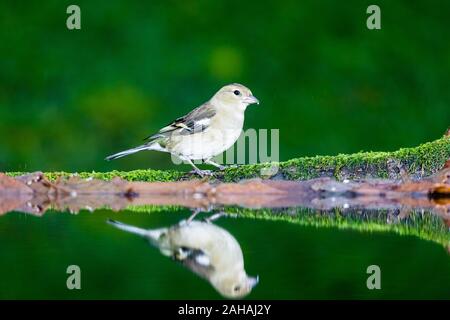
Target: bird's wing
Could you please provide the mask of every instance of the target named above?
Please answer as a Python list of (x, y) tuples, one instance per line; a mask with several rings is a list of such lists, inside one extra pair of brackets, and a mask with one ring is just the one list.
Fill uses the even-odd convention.
[(212, 118), (216, 115), (216, 111), (214, 107), (208, 102), (196, 108), (186, 115), (177, 119), (168, 125), (164, 127), (156, 134), (148, 137), (143, 140), (151, 140), (162, 137), (166, 137), (171, 133), (175, 131), (182, 135), (187, 135), (201, 132), (208, 128)]
[(173, 255), (174, 259), (180, 262), (186, 267), (198, 275), (204, 278), (208, 279), (210, 275), (214, 270), (214, 266), (212, 265), (209, 257), (206, 253), (199, 249), (183, 247), (178, 249), (177, 253)]

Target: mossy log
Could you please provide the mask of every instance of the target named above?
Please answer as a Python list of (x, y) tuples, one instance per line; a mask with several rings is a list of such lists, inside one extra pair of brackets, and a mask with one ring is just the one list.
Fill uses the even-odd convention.
[[(320, 156), (295, 158), (284, 162), (255, 164), (228, 168), (223, 171), (217, 171), (207, 179), (228, 182), (234, 182), (246, 179), (255, 178), (289, 180), (303, 180), (321, 177), (333, 177), (341, 181), (345, 179), (358, 180), (362, 179), (381, 178), (398, 179), (406, 175), (412, 179), (418, 179), (432, 174), (438, 171), (450, 157), (450, 136), (447, 135), (439, 139), (411, 148), (404, 148), (391, 152), (362, 152), (351, 154), (341, 154), (333, 156)], [(173, 170), (147, 170), (97, 172), (84, 172), (76, 173), (82, 178), (91, 177), (97, 179), (110, 180), (116, 176), (129, 181), (178, 181), (199, 178), (194, 174)], [(45, 176), (51, 180), (55, 180), (59, 177), (66, 177), (74, 174), (65, 172), (46, 172)], [(23, 175), (25, 172), (11, 172), (7, 174), (13, 176)]]
[[(448, 184), (448, 173), (450, 154), (450, 136), (446, 135), (440, 139), (411, 148), (405, 148), (392, 152), (363, 152), (347, 155), (306, 157), (294, 159), (284, 162), (268, 164), (246, 165), (216, 173), (210, 179), (210, 186), (217, 188), (216, 182), (233, 182), (253, 178), (260, 178), (278, 180), (307, 180), (322, 177), (331, 177), (338, 180), (363, 180), (377, 178), (384, 178), (398, 186), (406, 185), (413, 186), (428, 182), (436, 189), (436, 183), (441, 177)], [(338, 198), (334, 199), (331, 207), (327, 206), (323, 197), (318, 197), (323, 202), (307, 201), (304, 205), (284, 203), (282, 208), (266, 208), (260, 202), (256, 207), (227, 205), (226, 212), (239, 214), (240, 217), (274, 220), (283, 220), (304, 225), (320, 227), (333, 227), (366, 231), (391, 231), (404, 235), (412, 235), (439, 243), (450, 250), (448, 227), (450, 223), (447, 199), (425, 197), (419, 198), (415, 192), (413, 198), (406, 197), (403, 202), (396, 198), (395, 204), (385, 203), (375, 206), (371, 203), (353, 203), (353, 198), (345, 199), (345, 203), (339, 203)], [(83, 172), (78, 174), (79, 180), (90, 178), (109, 180), (116, 177), (129, 181), (163, 182), (198, 179), (195, 175), (177, 171), (136, 170), (127, 172), (113, 171), (104, 173), (98, 172)], [(139, 201), (134, 196), (114, 198), (114, 206), (101, 202), (99, 207), (109, 207), (139, 212), (174, 211), (190, 206), (183, 202), (177, 203), (170, 197), (171, 202), (164, 202), (157, 206), (158, 198), (153, 195), (150, 199)], [(15, 210), (25, 203), (24, 212), (40, 215), (47, 209), (42, 203), (54, 209), (72, 208), (63, 196), (57, 204), (45, 199), (31, 199), (13, 198), (18, 201), (13, 203), (3, 202), (3, 212)], [(83, 208), (95, 209), (97, 203), (106, 199), (95, 197), (86, 202), (81, 201), (78, 209)], [(74, 174), (63, 172), (45, 173), (45, 177), (54, 181), (61, 177), (68, 177)], [(273, 206), (278, 203), (265, 194), (261, 199)], [(433, 202), (425, 205), (410, 202), (411, 198), (416, 202), (420, 200)], [(280, 183), (277, 181), (252, 181), (259, 184)], [(199, 180), (181, 183), (182, 185), (193, 183), (205, 184)], [(275, 167), (279, 170), (270, 175), (268, 168)], [(440, 176), (447, 161), (445, 177)], [(7, 174), (13, 176), (23, 175), (23, 173), (16, 172)], [(96, 180), (99, 184), (114, 185), (106, 182)], [(183, 201), (191, 199), (183, 193)], [(294, 200), (302, 200), (297, 193)], [(320, 179), (332, 183), (333, 179)], [(341, 183), (352, 186), (348, 181)], [(315, 205), (323, 209), (317, 211)], [(402, 183), (394, 182), (400, 178)], [(250, 199), (255, 202), (254, 194)], [(422, 179), (417, 183), (412, 180)], [(307, 185), (308, 181), (299, 183)], [(51, 188), (57, 184), (50, 183)], [(67, 183), (66, 179), (59, 182)], [(120, 183), (117, 178), (114, 183)], [(424, 210), (430, 213), (424, 215)], [(236, 185), (243, 186), (242, 182)], [(40, 203), (34, 206), (33, 202)], [(122, 180), (126, 184), (132, 184)]]

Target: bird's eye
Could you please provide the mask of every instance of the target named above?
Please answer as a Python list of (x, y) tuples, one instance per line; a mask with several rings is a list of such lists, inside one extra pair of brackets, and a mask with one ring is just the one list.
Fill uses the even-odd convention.
[(240, 96), (241, 94), (242, 93), (238, 90), (236, 90), (233, 92), (236, 96)]
[(240, 286), (235, 286), (234, 289), (235, 293), (236, 292), (240, 290)]

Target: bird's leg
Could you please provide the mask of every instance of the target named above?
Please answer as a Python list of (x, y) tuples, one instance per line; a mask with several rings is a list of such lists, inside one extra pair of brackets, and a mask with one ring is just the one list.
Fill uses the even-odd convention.
[(220, 170), (223, 170), (227, 167), (222, 165), (221, 165), (215, 162), (210, 159), (207, 159), (203, 161), (207, 164), (208, 164), (212, 165), (216, 167)]
[(207, 218), (205, 218), (205, 222), (210, 223), (211, 223), (224, 216), (234, 217), (238, 217), (237, 216), (236, 214), (230, 214), (223, 211), (216, 213)]
[(186, 158), (182, 158), (182, 160), (184, 160), (190, 164), (194, 169), (194, 172), (202, 177), (204, 177), (206, 175), (211, 175), (211, 172), (206, 170), (202, 170), (197, 167), (190, 159)]
[(197, 208), (193, 210), (192, 209), (192, 213), (191, 215), (186, 221), (186, 223), (188, 223), (192, 222), (197, 215), (204, 210)]

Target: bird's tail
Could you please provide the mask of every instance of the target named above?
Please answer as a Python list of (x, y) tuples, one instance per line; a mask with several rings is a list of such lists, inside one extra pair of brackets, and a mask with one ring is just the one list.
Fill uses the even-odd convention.
[(108, 224), (112, 225), (117, 228), (128, 232), (142, 236), (147, 236), (148, 234), (148, 230), (141, 228), (125, 224), (121, 222), (110, 219), (108, 219), (107, 222)]
[(121, 230), (135, 234), (145, 237), (149, 238), (152, 242), (157, 241), (159, 237), (160, 237), (164, 230), (162, 229), (157, 229), (151, 230), (145, 229), (130, 225), (125, 224), (121, 222), (110, 219), (109, 220), (108, 218), (107, 223)]
[(108, 161), (113, 160), (119, 158), (144, 150), (150, 150), (152, 149), (151, 146), (147, 145), (142, 145), (137, 147), (123, 151), (109, 156), (104, 159)]

